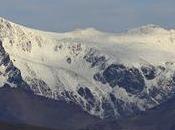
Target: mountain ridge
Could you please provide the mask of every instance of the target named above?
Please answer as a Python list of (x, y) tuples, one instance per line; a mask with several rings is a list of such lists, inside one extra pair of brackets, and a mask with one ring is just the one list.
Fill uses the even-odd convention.
[[(175, 80), (174, 81), (175, 63), (175, 57), (174, 52), (175, 44), (174, 40), (175, 36), (172, 31), (166, 31), (166, 35), (156, 30), (154, 34), (144, 33), (144, 35), (136, 34), (132, 35), (128, 33), (117, 35), (106, 33), (102, 33), (93, 29), (89, 29), (82, 31), (59, 34), (33, 30), (10, 22), (2, 19), (0, 21), (0, 39), (2, 42), (2, 46), (16, 68), (20, 70), (22, 80), (28, 84), (30, 88), (35, 94), (56, 100), (63, 100), (67, 102), (73, 102), (92, 115), (105, 119), (118, 119), (139, 113), (150, 109), (173, 97)], [(147, 27), (142, 27), (141, 31), (145, 28), (147, 33)], [(154, 28), (152, 25), (148, 30)]]

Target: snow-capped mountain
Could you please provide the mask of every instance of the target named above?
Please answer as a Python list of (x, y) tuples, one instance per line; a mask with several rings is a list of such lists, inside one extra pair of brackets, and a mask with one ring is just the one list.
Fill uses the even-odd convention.
[[(1, 58), (0, 81), (1, 86), (9, 84), (14, 87), (29, 87), (35, 94), (58, 100), (64, 100), (68, 102), (72, 102), (77, 104), (90, 114), (107, 119), (119, 118), (129, 116), (152, 108), (173, 97), (175, 90), (175, 30), (167, 30), (155, 25), (150, 25), (139, 28), (133, 29), (125, 33), (116, 34), (112, 33), (104, 33), (91, 28), (83, 30), (77, 30), (72, 32), (62, 33), (57, 33), (45, 32), (24, 27), (13, 23), (2, 18), (0, 18), (0, 40), (2, 43), (0, 47)], [(6, 72), (8, 70), (11, 72)]]

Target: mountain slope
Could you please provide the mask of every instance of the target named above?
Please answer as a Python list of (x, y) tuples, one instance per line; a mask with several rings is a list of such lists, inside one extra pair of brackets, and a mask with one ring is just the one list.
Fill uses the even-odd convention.
[(18, 124), (12, 124), (4, 122), (0, 122), (0, 129), (7, 130), (54, 130), (56, 129), (52, 129), (40, 127), (34, 126), (23, 124), (24, 125)]
[[(22, 129), (23, 124), (26, 124), (30, 127), (30, 125), (33, 126), (37, 126), (59, 130), (76, 130), (80, 129), (85, 128), (89, 125), (93, 125), (96, 122), (100, 120), (88, 114), (88, 113), (83, 111), (79, 106), (72, 103), (66, 103), (63, 101), (59, 101), (51, 100), (47, 98), (39, 96), (34, 95), (34, 94), (19, 88), (12, 88), (5, 86), (7, 87), (0, 88), (0, 122), (7, 122), (13, 126), (13, 124), (17, 126), (12, 128), (14, 128), (18, 127)], [(0, 123), (0, 130), (2, 125)], [(24, 129), (25, 129), (25, 125), (24, 125)]]
[(98, 122), (94, 125), (87, 128), (82, 129), (85, 130), (174, 130), (175, 128), (175, 110), (174, 112), (175, 104), (175, 100), (173, 97), (172, 99), (156, 107), (155, 108), (142, 113), (142, 114), (132, 117), (130, 117), (130, 118), (117, 121), (110, 121), (106, 122), (102, 121)]
[[(0, 89), (0, 129), (11, 130), (40, 130), (51, 130), (51, 128), (55, 128), (54, 130), (67, 130), (70, 128), (71, 130), (75, 129), (76, 130), (174, 130), (175, 122), (174, 124), (175, 116), (174, 109), (175, 105), (174, 98), (166, 102), (155, 108), (136, 116), (121, 120), (117, 121), (107, 121), (96, 119), (92, 116), (90, 116), (84, 112), (75, 105), (71, 104), (67, 104), (63, 102), (59, 102), (47, 99), (47, 98), (36, 96), (31, 93), (26, 92), (23, 90), (16, 88), (9, 88), (5, 87)], [(72, 114), (72, 112), (75, 113), (74, 116), (70, 116), (66, 117), (67, 113)], [(71, 122), (66, 120), (68, 120), (74, 120), (74, 123), (69, 123)], [(83, 120), (77, 119), (78, 118), (83, 118)], [(25, 125), (23, 124), (33, 124), (31, 125)], [(46, 116), (48, 118), (44, 121)], [(81, 127), (80, 124), (84, 124)], [(41, 127), (35, 127), (39, 125)], [(62, 108), (64, 105), (64, 110)], [(40, 109), (40, 111), (36, 110)], [(64, 128), (63, 126), (64, 123)], [(63, 112), (64, 111), (64, 115)]]
[[(166, 101), (174, 96), (175, 76), (174, 78), (175, 66), (174, 62), (175, 56), (174, 48), (175, 49), (175, 30), (166, 30), (157, 26), (150, 25), (135, 29), (123, 34), (113, 34), (100, 32), (94, 29), (78, 30), (73, 32), (61, 33), (56, 33), (44, 32), (24, 27), (0, 18), (0, 39), (2, 42), (2, 46), (7, 54), (9, 54), (11, 60), (15, 67), (20, 70), (22, 80), (26, 83), (35, 94), (57, 100), (63, 100), (67, 102), (73, 102), (92, 115), (106, 119), (116, 119), (130, 116), (152, 108)], [(1, 81), (2, 85), (5, 81)]]

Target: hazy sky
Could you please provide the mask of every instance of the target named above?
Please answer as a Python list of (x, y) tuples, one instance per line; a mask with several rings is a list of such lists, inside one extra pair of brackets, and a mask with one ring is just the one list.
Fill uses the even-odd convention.
[(62, 32), (73, 30), (77, 28), (82, 28), (93, 27), (99, 30), (111, 32), (118, 32), (123, 31), (127, 29), (143, 25), (150, 24), (157, 24), (161, 26), (171, 28), (175, 28), (175, 0), (0, 0), (0, 16), (21, 24), (40, 29), (44, 30)]

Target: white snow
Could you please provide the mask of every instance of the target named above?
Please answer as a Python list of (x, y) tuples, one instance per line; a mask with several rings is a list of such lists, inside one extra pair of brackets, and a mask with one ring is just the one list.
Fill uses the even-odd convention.
[[(0, 21), (0, 38), (3, 42), (3, 45), (6, 51), (9, 55), (14, 64), (21, 71), (23, 79), (27, 79), (27, 77), (39, 79), (43, 80), (49, 87), (53, 92), (56, 91), (70, 90), (76, 94), (80, 84), (83, 86), (87, 86), (97, 98), (99, 102), (105, 97), (107, 97), (110, 92), (114, 92), (118, 96), (128, 102), (133, 102), (133, 100), (139, 100), (134, 97), (130, 97), (123, 89), (119, 88), (112, 89), (107, 85), (103, 85), (96, 82), (92, 79), (94, 74), (98, 71), (98, 68), (91, 68), (89, 63), (82, 59), (88, 52), (92, 47), (97, 55), (103, 55), (108, 57), (108, 64), (115, 63), (121, 63), (125, 64), (129, 66), (138, 66), (142, 63), (149, 63), (155, 65), (161, 65), (167, 62), (175, 62), (175, 30), (168, 30), (152, 25), (139, 28), (123, 33), (118, 34), (101, 32), (91, 28), (83, 30), (77, 30), (72, 32), (60, 33), (45, 32), (24, 27), (10, 22), (1, 18)], [(92, 114), (101, 116), (101, 113), (96, 113), (93, 111), (91, 111)], [(67, 58), (71, 58), (71, 64), (67, 63)], [(141, 104), (144, 103), (141, 101), (137, 101)], [(141, 105), (140, 109), (144, 109)], [(27, 81), (29, 84), (31, 83)]]

